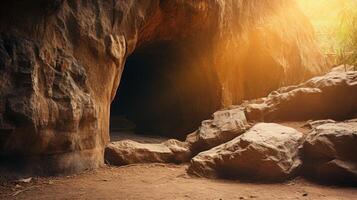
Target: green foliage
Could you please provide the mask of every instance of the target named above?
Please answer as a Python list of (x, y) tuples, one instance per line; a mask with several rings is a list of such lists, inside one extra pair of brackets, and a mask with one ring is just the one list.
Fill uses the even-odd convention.
[(322, 50), (335, 65), (346, 64), (357, 66), (357, 0), (297, 0), (302, 10), (310, 19), (315, 29), (318, 42)]
[(345, 4), (343, 9), (341, 9), (340, 16), (340, 22), (336, 34), (338, 41), (338, 45), (336, 49), (338, 64), (348, 64), (352, 65), (357, 66), (357, 0), (352, 0)]

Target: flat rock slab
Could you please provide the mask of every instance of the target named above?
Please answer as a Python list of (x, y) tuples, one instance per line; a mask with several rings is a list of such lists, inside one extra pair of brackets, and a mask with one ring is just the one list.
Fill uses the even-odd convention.
[(130, 140), (124, 140), (110, 143), (105, 150), (105, 160), (110, 164), (119, 166), (138, 163), (178, 163), (188, 161), (190, 157), (190, 152), (188, 146), (186, 143), (171, 139), (162, 143), (153, 144), (151, 143), (149, 144), (141, 143)]
[(201, 176), (213, 178), (218, 177), (237, 179), (235, 178), (264, 181), (281, 181), (293, 176), (302, 163), (299, 157), (299, 148), (302, 144), (304, 138), (303, 134), (294, 129), (277, 124), (271, 123), (259, 123), (245, 133), (226, 143), (218, 146), (210, 150), (200, 153), (191, 160), (191, 165), (189, 169), (189, 173)]
[(325, 181), (337, 183), (357, 183), (357, 119), (344, 122), (330, 122), (317, 126), (313, 130), (308, 136), (304, 144), (304, 166), (306, 175), (322, 181)]

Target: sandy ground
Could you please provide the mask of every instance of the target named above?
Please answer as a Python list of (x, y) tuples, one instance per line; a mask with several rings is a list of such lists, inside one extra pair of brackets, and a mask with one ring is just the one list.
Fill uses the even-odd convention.
[[(16, 181), (2, 181), (0, 176), (0, 199), (24, 199), (28, 200), (35, 199), (66, 199), (70, 200), (75, 199), (126, 199), (130, 200), (155, 199), (176, 200), (174, 199), (221, 200), (231, 199), (246, 200), (279, 200), (277, 199), (286, 200), (292, 199), (299, 200), (357, 200), (357, 187), (343, 187), (319, 185), (300, 178), (288, 182), (271, 184), (249, 183), (245, 183), (236, 181), (218, 180), (214, 180), (192, 177), (186, 174), (187, 165), (153, 164), (142, 164), (119, 167), (114, 167), (108, 166), (92, 171), (88, 171), (78, 175), (63, 177), (33, 178), (29, 183), (25, 183)], [(129, 131), (125, 132), (112, 132), (111, 137), (112, 141), (127, 139), (131, 139), (139, 142), (152, 143), (162, 142), (168, 138), (153, 136), (141, 136)], [(285, 122), (281, 124), (295, 128), (307, 134), (308, 130), (304, 126), (305, 122)]]
[(273, 184), (242, 183), (242, 182), (219, 180), (213, 180), (191, 177), (186, 174), (187, 165), (146, 164), (121, 167), (111, 167), (107, 166), (97, 170), (85, 172), (81, 174), (73, 176), (52, 178), (33, 178), (30, 183), (2, 183), (0, 187), (0, 199), (63, 199), (130, 199), (134, 200), (149, 199), (193, 199), (202, 200), (249, 199), (274, 200), (278, 199), (287, 200), (291, 199), (332, 200), (348, 200), (357, 199), (357, 188), (342, 188), (330, 186), (324, 186), (315, 184), (302, 179), (297, 179), (285, 183)]

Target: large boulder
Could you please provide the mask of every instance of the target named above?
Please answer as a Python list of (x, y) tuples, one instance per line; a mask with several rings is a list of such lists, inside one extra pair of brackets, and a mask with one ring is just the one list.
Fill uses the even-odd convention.
[[(316, 44), (311, 24), (299, 9), (295, 1), (277, 0), (199, 0), (195, 1), (189, 0), (124, 0), (56, 0), (22, 1), (2, 0), (0, 7), (0, 160), (21, 162), (24, 169), (28, 166), (36, 172), (69, 173), (97, 167), (104, 163), (103, 156), (104, 148), (109, 141), (109, 121), (111, 103), (115, 96), (127, 58), (145, 52), (152, 64), (149, 68), (138, 67), (156, 73), (156, 77), (165, 77), (166, 81), (153, 84), (155, 87), (144, 90), (151, 98), (133, 98), (128, 101), (137, 103), (138, 112), (134, 114), (138, 121), (149, 121), (150, 127), (161, 127), (167, 133), (184, 134), (195, 129), (199, 122), (221, 107), (239, 103), (243, 99), (248, 99), (263, 96), (281, 86), (300, 82), (325, 70), (323, 57)], [(170, 51), (166, 51), (161, 42), (168, 44)], [(149, 62), (141, 64), (149, 67)]]
[(212, 119), (203, 121), (201, 125), (198, 130), (190, 134), (186, 137), (186, 141), (190, 146), (192, 154), (196, 154), (202, 151), (204, 151), (229, 141), (243, 133), (251, 127), (248, 123), (243, 110), (239, 108), (236, 109), (227, 109), (218, 111), (214, 113)]
[(212, 177), (236, 178), (263, 181), (281, 181), (294, 176), (302, 163), (299, 156), (299, 149), (303, 142), (304, 137), (303, 134), (294, 129), (280, 125), (271, 123), (259, 123), (245, 133), (226, 143), (204, 152), (200, 153), (191, 160), (191, 165), (188, 172), (201, 176)]
[(190, 152), (187, 144), (186, 143), (171, 139), (162, 143), (141, 143), (130, 140), (124, 140), (110, 143), (105, 150), (105, 158), (106, 162), (110, 164), (119, 166), (131, 164), (142, 163), (179, 163), (187, 161), (190, 159)]
[(307, 176), (322, 181), (326, 181), (336, 183), (357, 183), (357, 158), (356, 154), (357, 150), (357, 120), (342, 122), (329, 122), (315, 127), (311, 133), (307, 137), (303, 147), (304, 153), (304, 171)]
[(349, 71), (345, 72), (337, 71), (333, 71), (322, 76), (315, 77), (301, 84), (287, 87), (284, 87), (274, 91), (266, 97), (246, 102), (242, 106), (245, 110), (248, 120), (253, 121), (299, 120), (322, 119), (349, 119), (357, 114), (357, 71)]

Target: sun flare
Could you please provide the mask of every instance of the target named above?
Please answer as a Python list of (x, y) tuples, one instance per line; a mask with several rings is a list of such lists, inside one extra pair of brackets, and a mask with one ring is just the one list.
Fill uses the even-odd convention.
[[(351, 41), (353, 36), (353, 32), (356, 15), (357, 1), (355, 0), (297, 0), (303, 12), (308, 16), (310, 20), (315, 29), (318, 40), (323, 51), (327, 54), (333, 54), (337, 53), (340, 49), (345, 48), (345, 43)], [(349, 51), (353, 47), (348, 47), (348, 49), (344, 51)]]

